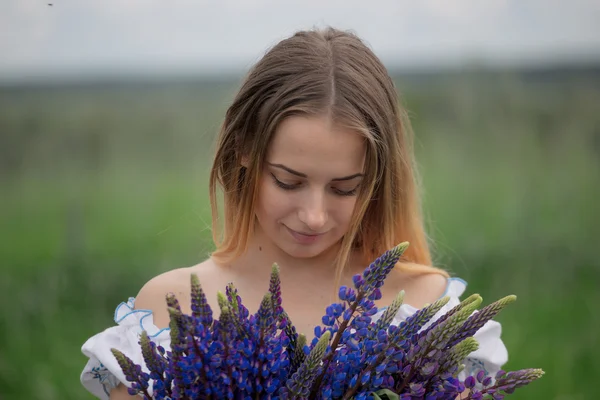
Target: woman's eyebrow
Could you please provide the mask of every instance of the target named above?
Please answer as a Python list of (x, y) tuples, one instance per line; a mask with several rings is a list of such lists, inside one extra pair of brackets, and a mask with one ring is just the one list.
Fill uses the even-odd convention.
[[(303, 173), (294, 170), (282, 164), (275, 164), (268, 162), (267, 163), (267, 164), (273, 167), (281, 169), (286, 171), (292, 174), (303, 178), (307, 178), (307, 175)], [(332, 181), (344, 181), (353, 179), (358, 177), (362, 177), (365, 175), (361, 173), (357, 173), (348, 176), (337, 178), (333, 178)]]

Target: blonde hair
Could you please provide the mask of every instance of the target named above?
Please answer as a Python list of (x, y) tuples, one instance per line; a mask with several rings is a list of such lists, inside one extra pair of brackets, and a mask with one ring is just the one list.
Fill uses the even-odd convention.
[[(407, 241), (411, 244), (396, 267), (412, 273), (436, 273), (448, 276), (446, 272), (431, 265), (431, 256), (424, 228), (412, 144), (412, 133), (406, 113), (400, 108), (394, 84), (382, 62), (357, 36), (349, 32), (329, 28), (324, 30), (301, 31), (275, 45), (249, 72), (227, 112), (219, 134), (209, 184), (213, 224), (213, 238), (216, 248), (211, 256), (218, 262), (229, 263), (246, 251), (254, 227), (259, 178), (268, 147), (278, 125), (286, 118), (293, 115), (327, 115), (337, 124), (363, 134), (367, 144), (364, 184), (360, 186), (355, 210), (349, 230), (343, 238), (336, 262), (336, 270), (338, 281), (353, 249), (359, 249), (366, 262), (371, 261), (400, 242)], [(217, 185), (223, 190), (224, 223), (221, 228), (217, 203)], [(242, 156), (246, 161), (242, 167)]]

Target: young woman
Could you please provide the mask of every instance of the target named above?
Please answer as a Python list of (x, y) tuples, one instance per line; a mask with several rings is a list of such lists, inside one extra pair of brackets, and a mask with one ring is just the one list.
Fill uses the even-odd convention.
[[(351, 285), (351, 276), (360, 272), (378, 256), (400, 242), (408, 241), (411, 245), (385, 283), (379, 306), (389, 305), (399, 290), (406, 290), (405, 301), (397, 316), (397, 322), (444, 295), (452, 296), (442, 313), (457, 304), (467, 283), (433, 266), (422, 221), (409, 124), (399, 104), (394, 84), (382, 63), (364, 43), (353, 34), (329, 28), (325, 30), (301, 31), (274, 46), (251, 70), (226, 114), (219, 136), (209, 184), (213, 218), (213, 233), (216, 249), (208, 259), (192, 267), (172, 270), (154, 278), (144, 285), (136, 298), (120, 305), (115, 314), (116, 325), (90, 338), (81, 349), (89, 359), (81, 376), (83, 385), (100, 399), (129, 399), (126, 389), (127, 382), (109, 348), (118, 348), (138, 363), (143, 363), (137, 336), (145, 329), (160, 345), (169, 346), (169, 334), (165, 295), (170, 292), (176, 294), (185, 312), (189, 312), (190, 273), (198, 274), (213, 310), (218, 311), (215, 293), (233, 281), (250, 311), (255, 312), (267, 288), (272, 264), (277, 262), (281, 270), (283, 305), (299, 331), (311, 336), (314, 327), (319, 324), (325, 309), (334, 299), (332, 295), (341, 284)], [(500, 338), (501, 326), (491, 320), (475, 336), (481, 347), (469, 357), (466, 372), (473, 368), (483, 368), (493, 375), (507, 360), (507, 352)], [(218, 188), (223, 192), (223, 210), (218, 209)]]

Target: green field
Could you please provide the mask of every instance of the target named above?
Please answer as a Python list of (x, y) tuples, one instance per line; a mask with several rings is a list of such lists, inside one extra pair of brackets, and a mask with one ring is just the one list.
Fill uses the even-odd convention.
[[(115, 305), (137, 293), (143, 283), (156, 273), (201, 262), (211, 248), (209, 207), (206, 177), (214, 136), (238, 81), (200, 81), (183, 82), (0, 87), (0, 399), (90, 399), (78, 381), (85, 359), (79, 349), (87, 338), (111, 325)], [(398, 85), (415, 127), (418, 159), (424, 184), (425, 206), (437, 264), (469, 282), (467, 293), (481, 293), (486, 304), (506, 294), (517, 294), (518, 300), (497, 318), (503, 325), (503, 336), (511, 357), (506, 369), (542, 367), (547, 376), (512, 395), (513, 399), (585, 400), (595, 398), (595, 380), (600, 374), (600, 313), (595, 309), (600, 303), (600, 262), (597, 254), (600, 232), (600, 73), (582, 71), (556, 74), (497, 72), (398, 77)]]

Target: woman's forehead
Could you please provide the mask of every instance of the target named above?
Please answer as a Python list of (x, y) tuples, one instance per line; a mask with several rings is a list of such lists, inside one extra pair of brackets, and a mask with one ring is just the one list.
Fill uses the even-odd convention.
[(270, 143), (267, 155), (267, 161), (272, 163), (289, 164), (300, 166), (309, 166), (313, 164), (318, 167), (336, 170), (340, 169), (343, 174), (362, 172), (366, 150), (365, 139), (358, 133), (331, 123), (330, 119), (326, 117), (293, 116), (288, 118), (281, 123)]
[(327, 180), (363, 172), (366, 147), (363, 138), (355, 132), (338, 128), (323, 117), (290, 117), (281, 123), (270, 143), (266, 161), (275, 164), (282, 164), (311, 178), (321, 178)]

